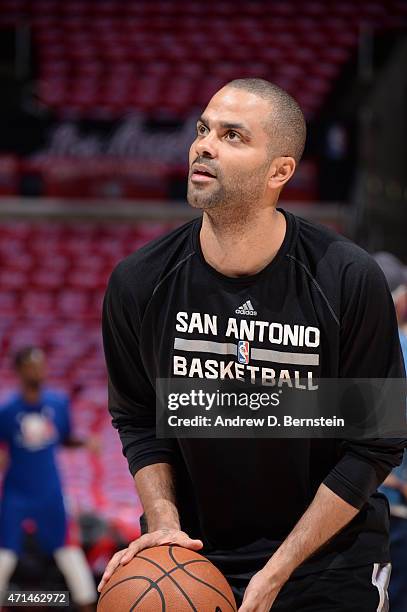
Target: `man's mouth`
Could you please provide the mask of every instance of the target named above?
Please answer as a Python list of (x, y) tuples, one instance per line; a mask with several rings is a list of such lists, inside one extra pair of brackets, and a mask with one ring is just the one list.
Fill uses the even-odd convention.
[(191, 180), (195, 182), (202, 182), (209, 181), (216, 178), (215, 173), (208, 168), (202, 165), (198, 164), (192, 167)]

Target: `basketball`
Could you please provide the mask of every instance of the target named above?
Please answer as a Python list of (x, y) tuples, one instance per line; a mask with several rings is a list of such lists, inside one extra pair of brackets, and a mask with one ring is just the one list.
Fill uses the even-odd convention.
[(174, 545), (165, 545), (142, 550), (128, 564), (118, 567), (103, 589), (100, 595), (97, 608), (97, 612), (129, 612), (133, 610), (145, 612), (189, 612), (193, 610), (201, 612), (228, 612), (237, 610), (234, 596), (228, 583), (220, 571), (207, 559), (194, 551)]

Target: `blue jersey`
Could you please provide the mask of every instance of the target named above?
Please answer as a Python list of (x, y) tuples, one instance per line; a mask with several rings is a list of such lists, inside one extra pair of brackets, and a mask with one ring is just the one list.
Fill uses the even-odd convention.
[(28, 404), (19, 392), (14, 394), (0, 409), (0, 440), (8, 443), (10, 459), (4, 482), (4, 497), (9, 493), (24, 498), (31, 503), (39, 502), (61, 488), (60, 478), (58, 473), (55, 456), (55, 449), (70, 434), (69, 404), (67, 396), (61, 393), (45, 389), (41, 393), (39, 402), (35, 404)]
[[(399, 490), (383, 485), (378, 489), (386, 495), (391, 506), (403, 505), (407, 504), (405, 498)], [(393, 474), (403, 481), (407, 483), (407, 452), (404, 452), (403, 460), (401, 464), (393, 470)], [(399, 337), (405, 366), (407, 370), (407, 336), (399, 329)]]

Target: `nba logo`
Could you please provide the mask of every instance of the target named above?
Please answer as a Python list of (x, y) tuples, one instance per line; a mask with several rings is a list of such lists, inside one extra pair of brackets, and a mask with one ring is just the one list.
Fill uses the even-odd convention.
[(248, 341), (240, 340), (238, 344), (238, 359), (239, 363), (246, 364), (250, 363), (249, 362), (249, 343)]

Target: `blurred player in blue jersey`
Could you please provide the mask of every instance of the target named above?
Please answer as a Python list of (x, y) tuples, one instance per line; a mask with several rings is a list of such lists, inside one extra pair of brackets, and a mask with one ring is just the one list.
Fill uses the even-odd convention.
[[(389, 474), (380, 489), (387, 497), (390, 505), (390, 548), (392, 560), (392, 572), (389, 587), (390, 608), (392, 612), (406, 612), (407, 608), (407, 454), (405, 452), (403, 462)], [(405, 322), (407, 313), (407, 268), (393, 254), (386, 252), (379, 252), (374, 257), (384, 273), (393, 298), (399, 327), (400, 343), (406, 368), (407, 368), (407, 336), (404, 332), (402, 327)]]
[(23, 546), (23, 523), (28, 520), (35, 522), (38, 543), (45, 552), (54, 556), (57, 565), (64, 576), (73, 600), (82, 612), (94, 610), (94, 603), (97, 597), (94, 582), (84, 554), (81, 548), (71, 540), (60, 478), (56, 464), (55, 451), (59, 444), (76, 447), (85, 445), (92, 449), (96, 448), (95, 438), (85, 442), (72, 438), (70, 430), (69, 402), (65, 394), (45, 388), (46, 370), (46, 359), (42, 350), (35, 347), (25, 347), (15, 355), (15, 367), (21, 383), (19, 390), (14, 393), (0, 409), (0, 441), (6, 442), (9, 455), (0, 507), (0, 592), (5, 591), (16, 566)]

